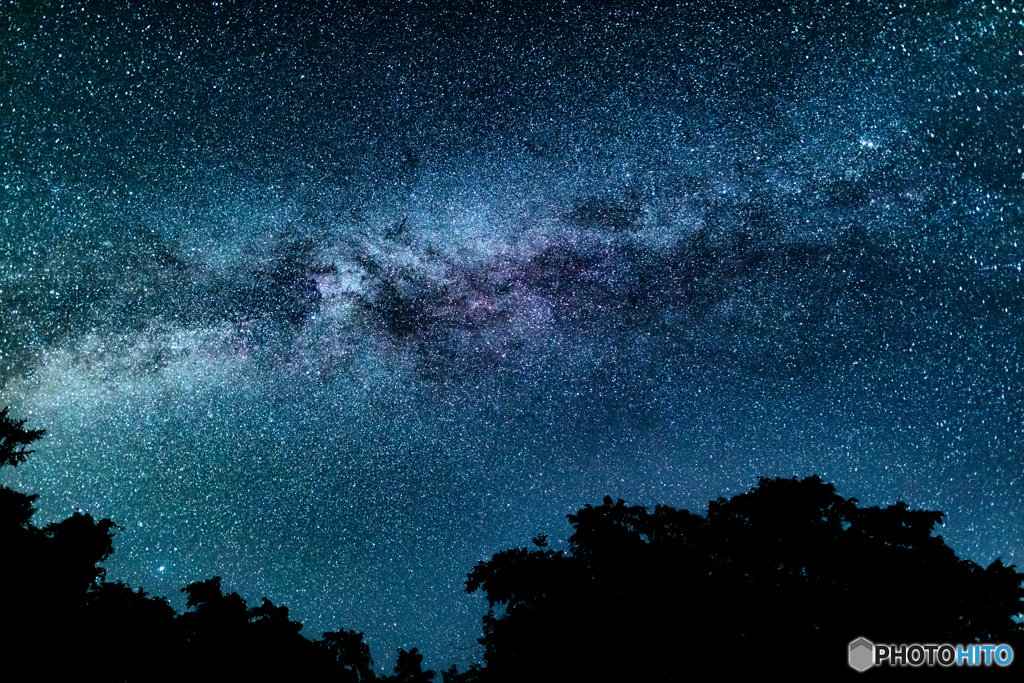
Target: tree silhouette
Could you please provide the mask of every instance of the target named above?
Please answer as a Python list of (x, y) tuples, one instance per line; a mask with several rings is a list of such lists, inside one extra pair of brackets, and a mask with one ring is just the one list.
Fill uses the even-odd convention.
[(383, 679), (399, 683), (428, 683), (435, 678), (435, 672), (431, 670), (423, 671), (422, 666), (423, 656), (418, 653), (418, 649), (414, 647), (408, 652), (403, 649), (398, 649), (397, 663), (394, 668), (395, 676)]
[[(862, 508), (816, 477), (761, 480), (750, 492), (711, 502), (704, 517), (661, 505), (651, 511), (606, 497), (600, 506), (587, 505), (568, 518), (574, 530), (567, 551), (549, 549), (546, 535), (534, 537), (532, 548), (508, 549), (477, 565), (467, 576), (466, 591), (484, 591), (490, 606), (483, 620), (484, 662), (460, 674), (454, 666), (442, 673), (443, 683), (490, 683), (525, 680), (620, 680), (671, 681), (690, 676), (700, 663), (710, 663), (731, 673), (760, 674), (768, 662), (782, 662), (790, 670), (832, 675), (854, 671), (845, 665), (847, 644), (861, 635), (879, 643), (1008, 643), (1024, 653), (1024, 634), (1018, 621), (1024, 598), (1023, 576), (997, 559), (986, 569), (957, 557), (935, 532), (943, 513), (911, 509), (903, 502), (884, 508)], [(378, 679), (362, 632), (338, 630), (313, 643), (300, 635), (301, 625), (267, 598), (251, 609), (238, 593), (223, 594), (220, 576), (185, 586), (188, 610), (178, 616), (166, 601), (120, 583), (107, 583), (101, 563), (111, 554), (114, 522), (80, 513), (40, 529), (31, 523), (36, 497), (0, 486), (0, 585), (6, 586), (0, 621), (0, 642), (43, 679), (94, 677), (110, 680), (330, 679), (353, 683)], [(0, 465), (19, 465), (42, 434), (9, 417), (7, 408), (0, 412)], [(422, 668), (422, 654), (399, 649), (394, 675), (380, 679), (402, 683), (428, 683), (437, 675)]]
[(26, 457), (35, 451), (25, 450), (25, 447), (37, 441), (45, 434), (45, 430), (24, 430), (26, 420), (16, 421), (8, 417), (9, 407), (5, 407), (0, 412), (0, 467), (7, 465), (16, 466), (25, 461)]
[(368, 645), (363, 642), (363, 634), (352, 631), (325, 632), (322, 639), (317, 644), (324, 653), (328, 661), (336, 667), (336, 672), (343, 683), (357, 683), (374, 678), (373, 663)]
[(442, 672), (442, 679), (443, 683), (484, 683), (489, 680), (487, 676), (487, 670), (478, 663), (473, 663), (465, 672), (459, 673), (456, 665), (452, 665), (449, 670)]
[(845, 646), (862, 635), (883, 643), (1018, 642), (1022, 629), (1012, 618), (1021, 612), (1022, 576), (997, 560), (987, 570), (958, 558), (933, 531), (943, 513), (908, 509), (904, 502), (885, 508), (858, 508), (856, 499), (844, 499), (816, 476), (805, 479), (762, 479), (751, 492), (711, 502), (706, 518), (659, 505), (653, 513), (606, 497), (601, 507), (586, 506), (568, 519), (575, 529), (568, 553), (543, 548), (507, 550), (476, 566), (467, 577), (467, 591), (483, 590), (491, 607), (483, 622), (487, 681), (532, 679), (559, 680), (678, 680), (690, 674), (693, 661), (726, 662), (730, 670), (754, 672), (798, 646), (798, 667), (818, 671), (847, 672)]
[[(34, 673), (48, 679), (89, 677), (115, 681), (142, 680), (152, 681), (179, 680), (183, 676), (205, 680), (232, 680), (240, 678), (361, 681), (374, 679), (369, 649), (356, 631), (327, 632), (316, 644), (299, 635), (302, 625), (290, 619), (288, 609), (264, 598), (261, 605), (250, 609), (238, 593), (223, 594), (219, 576), (184, 587), (189, 610), (178, 616), (165, 599), (149, 597), (142, 589), (135, 591), (123, 583), (104, 583), (105, 571), (99, 564), (112, 553), (112, 533), (116, 526), (109, 518), (98, 521), (81, 512), (41, 529), (30, 524), (38, 497), (0, 486), (0, 584), (7, 588), (0, 604), (0, 639), (6, 652), (17, 653), (19, 661), (32, 663)], [(12, 420), (6, 407), (0, 413), (0, 465), (18, 466), (30, 452), (26, 447), (41, 438), (43, 430), (25, 430), (25, 421)], [(422, 656), (416, 650), (400, 652), (397, 681), (428, 681), (435, 674), (421, 671)]]
[(98, 675), (101, 671), (103, 679), (113, 681), (130, 681), (142, 678), (154, 681), (180, 680), (178, 667), (169, 665), (180, 657), (185, 644), (175, 620), (175, 612), (166, 599), (150, 597), (141, 589), (134, 591), (124, 583), (105, 583), (87, 593), (85, 603), (76, 616), (74, 636), (63, 648), (63, 657), (70, 661), (69, 672), (80, 678), (83, 671)]
[(287, 607), (275, 605), (265, 597), (261, 606), (250, 609), (238, 593), (222, 594), (220, 576), (205, 581), (195, 582), (181, 590), (188, 595), (187, 604), (193, 611), (183, 613), (178, 618), (185, 635), (192, 660), (203, 663), (203, 675), (211, 679), (262, 678), (313, 678), (323, 675), (327, 661), (320, 649), (299, 634), (302, 624), (289, 620)]
[[(0, 486), (0, 584), (6, 589), (3, 601), (3, 616), (0, 620), (0, 640), (7, 650), (28, 658), (45, 646), (39, 635), (51, 632), (54, 626), (80, 623), (89, 591), (97, 589), (105, 575), (103, 568), (97, 565), (112, 553), (112, 530), (117, 526), (107, 518), (97, 523), (90, 515), (78, 512), (64, 521), (52, 523), (41, 530), (30, 523), (38, 497)], [(18, 466), (31, 452), (25, 448), (41, 438), (43, 431), (24, 429), (25, 421), (9, 418), (9, 407), (0, 411), (0, 466)], [(38, 660), (44, 670), (56, 676), (66, 671), (62, 661), (51, 657)], [(84, 646), (82, 639), (60, 637), (58, 641), (65, 649), (83, 652)], [(45, 647), (52, 647), (55, 643), (47, 642)]]

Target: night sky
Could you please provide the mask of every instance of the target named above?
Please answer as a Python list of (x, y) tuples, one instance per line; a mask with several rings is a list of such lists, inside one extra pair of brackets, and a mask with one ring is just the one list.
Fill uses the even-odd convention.
[(907, 504), (948, 513), (942, 535), (962, 558), (1024, 564), (1024, 288), (1024, 8), (1012, 2), (691, 2), (442, 3), (425, 1), (360, 4), (9, 2), (0, 7), (0, 322), (0, 404), (47, 435), (26, 464), (3, 471), (2, 483), (40, 495), (37, 527), (81, 510), (120, 524), (107, 575), (183, 605), (180, 587), (219, 574), (253, 606), (264, 596), (289, 607), (310, 639), (344, 627), (364, 632), (379, 669), (392, 670), (396, 648), (420, 647), (430, 668), (479, 659), (483, 597), (464, 593), (465, 574), (480, 560), (546, 532), (557, 549), (572, 531), (564, 516), (605, 496), (705, 512), (708, 500), (748, 491), (760, 476), (820, 476), (865, 505)]

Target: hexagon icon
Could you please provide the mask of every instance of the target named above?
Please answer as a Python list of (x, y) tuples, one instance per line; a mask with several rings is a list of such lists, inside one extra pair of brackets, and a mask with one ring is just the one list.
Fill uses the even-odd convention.
[(861, 636), (849, 644), (849, 665), (856, 670), (862, 672), (873, 666), (874, 650), (874, 644)]

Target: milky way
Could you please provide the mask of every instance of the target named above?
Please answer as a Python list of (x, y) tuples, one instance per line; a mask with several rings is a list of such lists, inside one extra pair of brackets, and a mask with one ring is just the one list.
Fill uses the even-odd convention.
[(669, 504), (702, 513), (710, 499), (746, 491), (762, 476), (820, 475), (867, 506), (897, 501), (948, 513), (941, 533), (960, 555), (983, 564), (1021, 562), (1024, 263), (1024, 11), (996, 0), (887, 7), (877, 3), (731, 3), (491, 4), (297, 5), (8, 3), (0, 10), (6, 96), (0, 99), (0, 316), (0, 403), (48, 434), (28, 463), (4, 474), (5, 483), (41, 494), (37, 525), (81, 509), (120, 524), (107, 575), (181, 604), (180, 587), (218, 574), (253, 605), (263, 596), (289, 607), (311, 638), (343, 627), (365, 632), (379, 667), (390, 670), (396, 647), (421, 647), (431, 667), (477, 659), (483, 598), (464, 594), (465, 575), (477, 561), (545, 532), (558, 547), (570, 532), (564, 516), (609, 494), (637, 505)]

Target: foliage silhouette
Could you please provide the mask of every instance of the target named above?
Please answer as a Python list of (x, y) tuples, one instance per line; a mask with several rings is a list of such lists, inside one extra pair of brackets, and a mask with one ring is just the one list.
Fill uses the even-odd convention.
[(143, 678), (156, 681), (180, 680), (180, 672), (169, 664), (181, 656), (185, 643), (174, 619), (175, 612), (166, 599), (150, 597), (141, 589), (134, 591), (126, 584), (118, 583), (101, 583), (97, 588), (87, 593), (84, 604), (75, 616), (74, 637), (63, 649), (63, 654), (70, 662), (68, 674), (82, 679), (82, 672), (101, 672), (104, 679), (114, 681), (131, 681)]
[[(183, 589), (190, 610), (178, 616), (164, 598), (153, 598), (122, 583), (106, 583), (102, 563), (112, 552), (113, 522), (107, 518), (98, 522), (83, 512), (40, 529), (30, 524), (38, 497), (0, 486), (0, 583), (7, 588), (0, 604), (0, 638), (6, 652), (17, 652), (19, 661), (33, 662), (33, 673), (45, 679), (88, 677), (114, 681), (171, 681), (186, 675), (199, 680), (229, 680), (246, 677), (259, 678), (373, 680), (372, 663), (361, 633), (324, 634), (325, 640), (314, 644), (300, 635), (301, 624), (288, 618), (288, 609), (266, 600), (251, 610), (237, 593), (222, 594), (220, 577), (193, 583)], [(0, 412), (0, 465), (18, 466), (30, 452), (24, 448), (39, 439), (44, 432), (24, 429), (25, 422), (10, 419), (6, 408)], [(412, 670), (407, 662), (402, 671)]]
[[(5, 586), (0, 623), (0, 640), (8, 651), (28, 656), (54, 644), (40, 640), (40, 634), (51, 633), (55, 627), (77, 623), (86, 606), (89, 591), (97, 590), (105, 575), (103, 568), (96, 566), (111, 554), (113, 522), (107, 519), (97, 522), (89, 515), (78, 512), (64, 521), (52, 523), (41, 529), (31, 524), (38, 496), (25, 494), (6, 487), (0, 487), (0, 585)], [(18, 421), (9, 417), (9, 407), (0, 411), (0, 466), (18, 466), (31, 452), (25, 448), (41, 438), (43, 431), (24, 429), (25, 420)], [(39, 659), (51, 674), (62, 673), (62, 665), (51, 657)], [(66, 649), (73, 649), (77, 642), (68, 640)]]
[(395, 676), (383, 679), (397, 683), (428, 683), (435, 678), (435, 672), (431, 670), (423, 671), (422, 666), (423, 656), (418, 653), (418, 649), (414, 647), (408, 652), (403, 649), (398, 649), (397, 663), (394, 668)]
[(265, 677), (307, 678), (324, 674), (327, 660), (322, 650), (299, 634), (302, 624), (289, 620), (287, 607), (277, 606), (265, 598), (259, 607), (249, 608), (238, 593), (222, 594), (220, 576), (205, 581), (195, 582), (181, 590), (188, 595), (187, 605), (194, 611), (185, 612), (178, 617), (194, 661), (208, 662), (206, 674), (212, 678)]
[(25, 461), (26, 456), (34, 452), (25, 449), (25, 447), (37, 441), (45, 434), (45, 430), (24, 430), (26, 420), (16, 421), (9, 417), (9, 407), (5, 407), (0, 412), (0, 467), (7, 465), (16, 466)]
[(861, 508), (815, 476), (805, 479), (764, 479), (748, 493), (711, 502), (706, 518), (659, 505), (651, 512), (606, 497), (600, 507), (587, 506), (568, 519), (576, 530), (569, 540), (569, 552), (525, 548), (505, 551), (477, 565), (467, 577), (467, 592), (483, 590), (491, 607), (483, 622), (487, 681), (535, 679), (558, 680), (678, 680), (690, 674), (693, 661), (727, 663), (728, 671), (756, 672), (798, 646), (798, 667), (817, 672), (852, 673), (846, 664), (846, 644), (862, 635), (878, 643), (919, 643), (1019, 642), (1022, 628), (1014, 621), (1024, 597), (1021, 575), (997, 560), (986, 570), (958, 558), (933, 531), (943, 514), (909, 509), (903, 502), (886, 508)]
[(442, 683), (483, 683), (488, 680), (487, 675), (487, 671), (480, 663), (474, 663), (464, 672), (458, 672), (457, 666), (453, 664), (447, 671), (442, 672)]
[[(1021, 574), (997, 560), (986, 569), (957, 557), (934, 532), (943, 513), (911, 509), (903, 502), (884, 508), (862, 508), (816, 477), (802, 479), (762, 479), (751, 492), (711, 502), (705, 517), (659, 505), (652, 511), (606, 497), (600, 507), (588, 505), (567, 518), (574, 529), (566, 551), (549, 548), (546, 534), (533, 538), (533, 548), (508, 549), (477, 565), (467, 576), (466, 591), (483, 591), (491, 607), (483, 620), (484, 661), (459, 674), (455, 665), (440, 675), (444, 683), (491, 683), (517, 680), (674, 681), (690, 676), (703, 661), (731, 673), (760, 674), (770, 661), (820, 675), (853, 674), (846, 664), (846, 644), (862, 635), (878, 643), (1008, 643), (1024, 654), (1020, 616), (1024, 597)], [(0, 486), (0, 580), (7, 589), (0, 607), (0, 642), (43, 679), (94, 677), (112, 681), (213, 680), (259, 678), (426, 683), (435, 679), (417, 649), (399, 650), (394, 676), (377, 677), (362, 632), (338, 630), (313, 643), (300, 634), (301, 624), (267, 598), (251, 609), (238, 593), (223, 594), (220, 576), (185, 586), (188, 611), (177, 615), (167, 601), (120, 583), (107, 583), (101, 563), (111, 554), (114, 523), (81, 513), (39, 529), (31, 523), (37, 497)], [(18, 466), (44, 432), (30, 430), (0, 411), (0, 465)]]
[(329, 662), (338, 667), (339, 679), (344, 683), (357, 683), (361, 681), (374, 679), (373, 664), (368, 645), (363, 642), (363, 634), (352, 631), (324, 632), (322, 640), (317, 643)]

